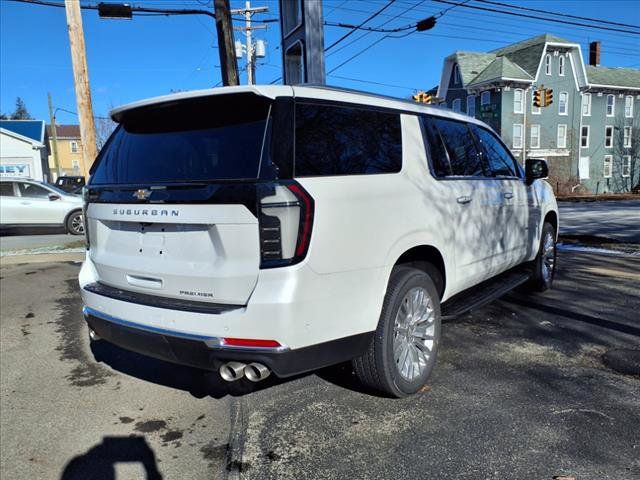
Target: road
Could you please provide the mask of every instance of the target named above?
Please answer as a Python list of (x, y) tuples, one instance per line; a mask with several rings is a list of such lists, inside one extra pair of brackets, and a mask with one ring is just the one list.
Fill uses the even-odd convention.
[(560, 252), (556, 289), (540, 296), (513, 293), (491, 305), (444, 325), (442, 347), (434, 375), (425, 392), (404, 400), (385, 399), (361, 389), (347, 364), (285, 381), (270, 378), (260, 384), (223, 382), (214, 375), (145, 358), (101, 342), (89, 347), (76, 280), (78, 263), (6, 265), (0, 269), (2, 312), (0, 319), (0, 477), (18, 480), (38, 478), (83, 479), (142, 478), (146, 470), (148, 478), (339, 479), (345, 478), (550, 479), (555, 475), (572, 475), (581, 480), (640, 479), (640, 378), (617, 373), (602, 365), (601, 355), (610, 348), (637, 347), (640, 339), (639, 307), (640, 259)]
[(560, 213), (560, 235), (580, 235), (597, 236), (630, 243), (640, 243), (640, 199), (636, 200), (583, 202), (558, 202)]
[(17, 235), (13, 234), (0, 236), (0, 251), (10, 251), (48, 247), (62, 247), (70, 245), (72, 246), (84, 241), (84, 237), (61, 233), (43, 233), (37, 230), (32, 234), (21, 234)]

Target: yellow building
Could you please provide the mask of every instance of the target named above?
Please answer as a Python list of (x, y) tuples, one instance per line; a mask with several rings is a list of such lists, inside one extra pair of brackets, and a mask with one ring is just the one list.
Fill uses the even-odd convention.
[[(88, 168), (84, 165), (81, 138), (79, 125), (56, 125), (58, 160), (60, 171), (60, 175), (77, 176), (81, 176), (88, 177)], [(49, 166), (54, 178), (58, 177), (55, 163), (53, 155), (54, 153), (51, 126), (46, 125), (49, 143), (49, 150), (50, 154), (48, 158)]]

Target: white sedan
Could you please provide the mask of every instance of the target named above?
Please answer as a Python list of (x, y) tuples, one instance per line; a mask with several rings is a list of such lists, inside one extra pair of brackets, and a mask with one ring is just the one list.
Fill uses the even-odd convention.
[(64, 227), (68, 233), (75, 235), (84, 235), (83, 204), (81, 196), (67, 193), (53, 186), (32, 180), (2, 178), (0, 182), (0, 227), (4, 228), (25, 227)]

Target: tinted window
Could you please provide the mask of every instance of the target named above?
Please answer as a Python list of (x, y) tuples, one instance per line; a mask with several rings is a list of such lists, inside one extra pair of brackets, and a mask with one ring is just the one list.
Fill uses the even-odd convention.
[(1, 182), (0, 185), (0, 196), (14, 196), (13, 185), (12, 183), (8, 182)]
[(485, 173), (482, 166), (482, 162), (477, 149), (473, 138), (466, 123), (437, 118), (432, 120), (436, 125), (441, 137), (444, 142), (446, 150), (448, 154), (452, 175), (459, 176), (483, 176)]
[(487, 130), (474, 125), (469, 125), (476, 137), (486, 164), (492, 176), (506, 176), (511, 177), (518, 176), (514, 161), (510, 153), (494, 135)]
[(26, 183), (18, 183), (19, 189), (22, 197), (37, 198), (48, 198), (48, 196), (51, 192), (44, 188), (37, 185)]
[(451, 168), (446, 150), (439, 132), (432, 118), (431, 118), (422, 115), (421, 120), (423, 126), (423, 130), (425, 134), (425, 142), (427, 145), (429, 157), (432, 166), (433, 174), (438, 177), (443, 177), (451, 175)]
[(196, 182), (235, 179), (257, 179), (270, 104), (267, 100), (250, 95), (228, 95), (194, 99), (158, 105), (126, 113), (120, 125), (101, 152), (91, 179), (91, 184), (140, 184)]
[(352, 175), (389, 173), (400, 172), (402, 164), (402, 147), (400, 118), (398, 114), (352, 108), (306, 104), (296, 104), (295, 176)]

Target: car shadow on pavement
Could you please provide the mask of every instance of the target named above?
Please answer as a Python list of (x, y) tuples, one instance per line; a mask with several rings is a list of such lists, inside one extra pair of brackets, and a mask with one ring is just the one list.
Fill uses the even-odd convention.
[(104, 437), (101, 443), (93, 447), (83, 454), (76, 456), (67, 463), (61, 475), (61, 480), (116, 480), (116, 463), (139, 463), (143, 466), (147, 480), (161, 480), (162, 476), (159, 471), (154, 453), (143, 436), (131, 436), (129, 437)]
[(49, 235), (65, 234), (67, 230), (63, 227), (15, 227), (13, 228), (0, 230), (0, 236), (13, 236), (36, 235)]
[(124, 349), (105, 341), (92, 341), (90, 347), (96, 361), (103, 362), (115, 370), (127, 375), (153, 383), (189, 392), (192, 396), (199, 398), (212, 397), (218, 399), (228, 396), (241, 396), (288, 381), (293, 377), (286, 379), (280, 379), (273, 375), (262, 381), (254, 383), (244, 379), (233, 382), (227, 382), (222, 379), (217, 371), (208, 371), (172, 363), (146, 356)]

